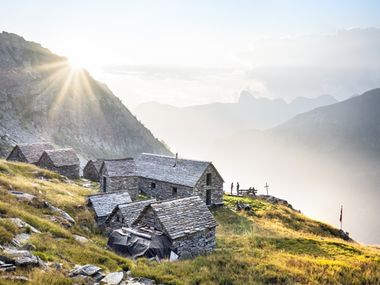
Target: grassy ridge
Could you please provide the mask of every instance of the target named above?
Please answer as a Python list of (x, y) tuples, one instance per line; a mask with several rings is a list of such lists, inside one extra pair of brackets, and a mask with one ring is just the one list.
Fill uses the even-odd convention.
[[(33, 284), (72, 284), (72, 280), (66, 277), (66, 273), (76, 264), (92, 263), (101, 267), (106, 271), (111, 271), (128, 268), (137, 276), (144, 276), (166, 284), (380, 284), (380, 253), (377, 249), (341, 240), (337, 229), (323, 223), (309, 219), (301, 214), (286, 207), (248, 198), (225, 197), (225, 207), (213, 209), (213, 213), (218, 221), (217, 236), (217, 249), (212, 254), (178, 262), (152, 262), (145, 259), (133, 261), (120, 257), (106, 249), (106, 237), (99, 232), (94, 222), (92, 215), (85, 205), (85, 196), (96, 191), (96, 184), (91, 188), (81, 187), (81, 181), (71, 182), (56, 174), (33, 166), (19, 163), (11, 163), (0, 160), (0, 214), (1, 218), (18, 217), (40, 230), (42, 234), (34, 234), (30, 241), (35, 247), (33, 252), (47, 262), (58, 262), (63, 264), (63, 271), (59, 272), (52, 269), (47, 272), (36, 269), (19, 269), (15, 274), (28, 276)], [(69, 229), (60, 223), (58, 214), (42, 206), (43, 199), (68, 212), (78, 223)], [(21, 233), (19, 229), (5, 219), (0, 219), (0, 243), (4, 244), (10, 241), (14, 234)], [(14, 190), (34, 194), (37, 198), (32, 202), (18, 201), (8, 190)], [(238, 200), (251, 205), (253, 212), (236, 212), (233, 207)], [(74, 233), (87, 237), (90, 241), (82, 245), (74, 239)], [(15, 284), (1, 278), (0, 284)]]

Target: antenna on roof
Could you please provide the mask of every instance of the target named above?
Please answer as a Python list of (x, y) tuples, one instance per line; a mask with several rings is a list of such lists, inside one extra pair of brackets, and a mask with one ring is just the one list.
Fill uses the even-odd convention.
[(174, 167), (176, 167), (178, 158), (178, 153), (177, 151), (175, 158), (175, 162), (173, 166)]

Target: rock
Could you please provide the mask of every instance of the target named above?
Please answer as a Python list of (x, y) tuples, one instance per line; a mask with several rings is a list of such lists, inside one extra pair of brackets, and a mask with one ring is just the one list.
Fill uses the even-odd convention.
[(21, 229), (29, 228), (31, 233), (41, 233), (41, 232), (29, 224), (18, 218), (9, 218), (8, 220), (15, 224), (18, 228), (23, 228)]
[(37, 197), (34, 197), (36, 196), (30, 194), (18, 191), (12, 191), (14, 190), (10, 191), (9, 190), (9, 195), (10, 194), (16, 197), (18, 200), (30, 202)]
[(113, 272), (106, 275), (100, 282), (100, 284), (111, 285), (119, 285), (122, 281), (124, 277), (124, 272), (120, 271), (121, 272)]
[(16, 268), (17, 267), (10, 263), (3, 263), (3, 261), (1, 265), (0, 263), (0, 272), (5, 272), (14, 271)]
[(10, 276), (1, 276), (1, 279), (5, 279), (15, 281), (29, 282), (29, 279), (25, 276), (16, 276), (12, 275)]
[(28, 240), (29, 240), (31, 235), (26, 233), (22, 233), (17, 235), (12, 239), (12, 243), (15, 247), (19, 248), (26, 244)]
[(131, 285), (155, 285), (156, 283), (155, 281), (147, 278), (141, 277), (139, 278), (128, 278), (126, 284)]
[(88, 265), (81, 266), (77, 266), (70, 272), (69, 276), (72, 277), (79, 275), (89, 276), (93, 276), (102, 270), (98, 267), (94, 265), (86, 264)]
[(76, 223), (74, 219), (66, 212), (61, 209), (54, 206), (49, 203), (50, 202), (45, 201), (44, 203), (46, 207), (50, 209), (54, 212), (55, 212), (59, 213), (61, 217), (67, 221), (72, 224), (74, 224)]
[(79, 243), (83, 243), (83, 244), (88, 242), (89, 240), (85, 237), (78, 235), (73, 235), (75, 240), (79, 242)]
[(11, 262), (17, 266), (39, 266), (40, 264), (40, 259), (29, 251), (25, 250), (19, 250), (11, 248), (8, 248), (4, 249), (3, 253), (13, 261)]
[(292, 205), (285, 200), (272, 196), (268, 195), (258, 195), (257, 197), (262, 200), (269, 202), (269, 203), (283, 205), (290, 208), (291, 209), (293, 209)]

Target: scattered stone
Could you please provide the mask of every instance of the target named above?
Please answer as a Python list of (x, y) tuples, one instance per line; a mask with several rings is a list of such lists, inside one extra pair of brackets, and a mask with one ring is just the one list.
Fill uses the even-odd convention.
[(270, 203), (275, 204), (283, 205), (290, 208), (291, 209), (293, 209), (292, 205), (285, 200), (272, 196), (268, 195), (258, 195), (257, 197), (260, 199)]
[(50, 202), (44, 201), (45, 207), (46, 207), (50, 209), (54, 212), (56, 212), (60, 214), (60, 216), (70, 223), (73, 224), (75, 224), (76, 223), (74, 219), (66, 212), (61, 209), (54, 206), (49, 203)]
[(127, 278), (126, 283), (128, 285), (155, 285), (156, 283), (155, 281), (147, 278), (141, 277), (137, 278)]
[(1, 262), (0, 265), (0, 272), (5, 272), (14, 271), (16, 268), (16, 266), (12, 265), (14, 264)]
[(26, 250), (21, 250), (10, 248), (5, 248), (3, 252), (7, 257), (11, 259), (13, 264), (17, 266), (40, 266), (40, 260), (37, 256), (33, 255), (30, 251)]
[(9, 194), (10, 194), (16, 197), (18, 200), (30, 202), (37, 197), (34, 197), (36, 196), (30, 194), (19, 191), (17, 191), (11, 190), (10, 192), (9, 190)]
[(84, 244), (90, 241), (85, 237), (79, 235), (75, 235), (74, 233), (73, 237), (74, 235), (74, 239), (80, 243)]
[(121, 272), (113, 272), (106, 275), (100, 282), (100, 284), (111, 285), (119, 285), (122, 281), (124, 277), (124, 272), (120, 271)]
[(29, 279), (25, 276), (17, 276), (12, 275), (8, 276), (2, 276), (0, 277), (1, 279), (5, 279), (15, 281), (29, 282)]
[(77, 266), (70, 272), (69, 276), (72, 277), (79, 275), (89, 276), (93, 276), (102, 270), (98, 267), (94, 265), (86, 264), (88, 265), (81, 266)]
[(9, 220), (13, 223), (19, 228), (20, 228), (24, 229), (29, 228), (31, 233), (41, 233), (41, 232), (29, 224), (25, 222), (19, 218), (9, 218)]
[(25, 244), (27, 243), (30, 238), (31, 235), (26, 233), (22, 233), (17, 235), (12, 239), (12, 243), (15, 247), (20, 248)]

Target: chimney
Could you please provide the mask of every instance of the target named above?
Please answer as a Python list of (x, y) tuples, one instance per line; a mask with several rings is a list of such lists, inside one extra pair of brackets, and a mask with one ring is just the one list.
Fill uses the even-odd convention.
[(173, 166), (174, 167), (176, 167), (178, 159), (178, 154), (177, 152), (175, 158), (175, 162)]

